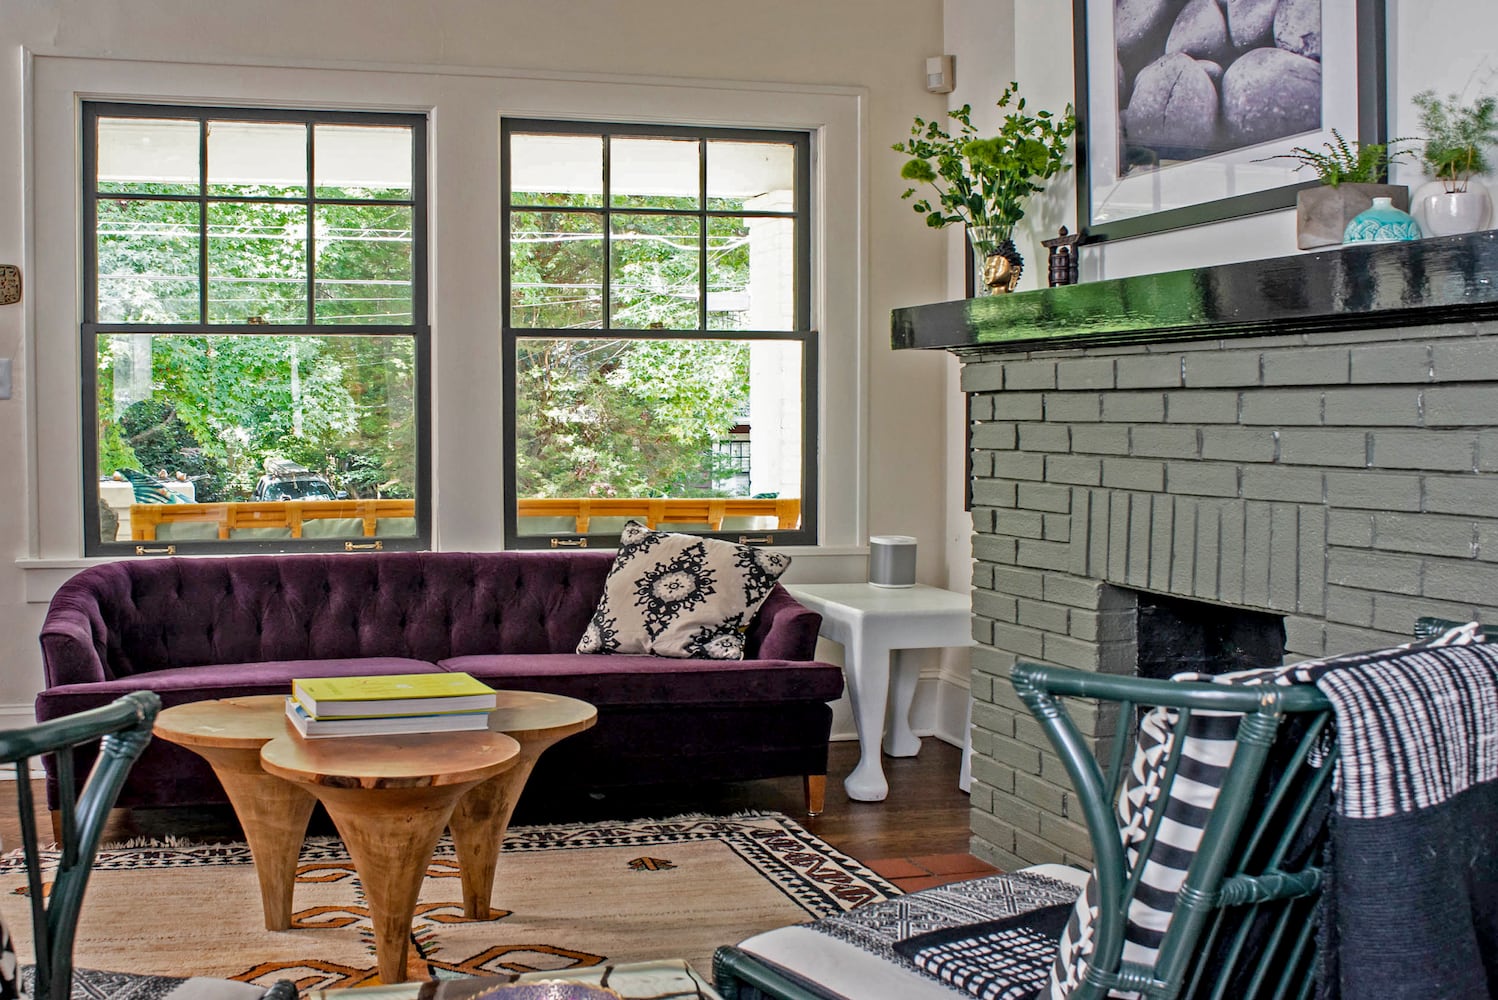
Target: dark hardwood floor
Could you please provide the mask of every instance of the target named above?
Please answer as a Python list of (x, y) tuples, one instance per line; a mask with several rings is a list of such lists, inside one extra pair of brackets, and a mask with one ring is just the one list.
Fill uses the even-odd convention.
[(722, 815), (741, 810), (761, 809), (781, 811), (840, 850), (862, 861), (901, 856), (968, 852), (969, 835), (969, 797), (957, 787), (961, 750), (929, 736), (917, 758), (883, 758), (891, 792), (884, 802), (859, 802), (848, 799), (842, 783), (858, 761), (858, 743), (849, 740), (831, 744), (825, 808), (819, 817), (806, 817), (801, 779), (788, 778), (674, 789), (632, 790), (585, 803), (528, 803), (523, 797), (515, 822), (560, 822), (591, 819), (657, 817), (696, 811)]
[[(961, 750), (929, 736), (917, 758), (883, 759), (891, 791), (886, 801), (874, 803), (849, 801), (843, 789), (843, 780), (858, 761), (858, 743), (850, 741), (832, 743), (825, 809), (820, 817), (806, 817), (801, 779), (789, 778), (685, 788), (635, 789), (597, 797), (579, 795), (573, 798), (545, 797), (526, 791), (513, 818), (516, 824), (666, 817), (695, 812), (722, 815), (744, 810), (773, 810), (783, 812), (841, 851), (863, 862), (967, 855), (969, 836), (968, 796), (957, 788)], [(113, 826), (110, 836), (179, 837), (197, 841), (242, 839), (231, 809), (223, 808), (134, 810)], [(19, 825), (14, 795), (0, 795), (0, 844), (9, 849), (19, 846)], [(334, 832), (320, 809), (314, 817), (312, 832)], [(41, 840), (52, 840), (45, 813), (41, 822)], [(45, 804), (45, 793), (40, 781), (34, 781), (38, 802)]]

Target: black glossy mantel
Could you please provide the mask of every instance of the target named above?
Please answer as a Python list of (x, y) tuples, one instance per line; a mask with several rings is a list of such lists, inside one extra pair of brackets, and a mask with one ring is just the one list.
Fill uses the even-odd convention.
[(1141, 342), (1384, 327), (1498, 318), (1498, 230), (1401, 243), (1343, 247), (1321, 252), (1093, 282), (1025, 292), (895, 309), (891, 316), (893, 347), (980, 351), (1030, 351), (1041, 347)]

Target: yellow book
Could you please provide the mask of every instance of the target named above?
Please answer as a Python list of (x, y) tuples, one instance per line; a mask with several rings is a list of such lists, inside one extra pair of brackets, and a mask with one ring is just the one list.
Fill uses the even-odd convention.
[(292, 679), (292, 695), (312, 719), (345, 718), (383, 718), (399, 716), (493, 711), (497, 703), (496, 691), (466, 673), (429, 673)]

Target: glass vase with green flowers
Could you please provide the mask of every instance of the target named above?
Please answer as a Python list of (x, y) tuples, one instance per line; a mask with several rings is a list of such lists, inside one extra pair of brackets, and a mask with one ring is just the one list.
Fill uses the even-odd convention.
[(915, 117), (910, 138), (891, 147), (908, 157), (900, 172), (903, 179), (934, 188), (934, 195), (912, 186), (903, 192), (902, 199), (916, 198), (912, 206), (933, 229), (963, 223), (974, 249), (985, 258), (985, 284), (995, 291), (1009, 291), (1016, 285), (1023, 262), (1012, 241), (1014, 227), (1024, 216), (1027, 199), (1045, 189), (1043, 182), (1069, 168), (1064, 159), (1077, 122), (1070, 103), (1060, 117), (1048, 111), (1028, 112), (1017, 83), (1012, 82), (1001, 94), (996, 104), (1005, 114), (996, 134), (984, 137), (971, 122), (971, 104), (946, 113), (957, 124), (951, 133), (938, 121)]

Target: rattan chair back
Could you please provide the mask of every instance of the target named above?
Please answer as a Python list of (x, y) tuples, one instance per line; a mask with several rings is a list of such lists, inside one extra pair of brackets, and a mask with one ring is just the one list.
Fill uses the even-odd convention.
[[(17, 770), (16, 791), (35, 953), (35, 974), (30, 996), (35, 1000), (63, 1000), (71, 996), (75, 932), (91, 870), (107, 820), (130, 769), (151, 738), (152, 725), (161, 705), (156, 693), (135, 691), (101, 707), (33, 726), (0, 732), (0, 763), (14, 764)], [(59, 837), (55, 869), (48, 873), (36, 833), (38, 816), (29, 776), (31, 759), (52, 755), (59, 782), (59, 800), (54, 823)], [(92, 769), (80, 791), (75, 772), (75, 751), (99, 744)], [(50, 873), (50, 888), (44, 881)]]

